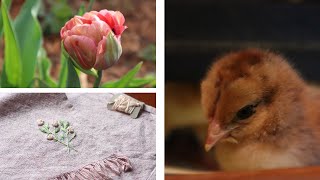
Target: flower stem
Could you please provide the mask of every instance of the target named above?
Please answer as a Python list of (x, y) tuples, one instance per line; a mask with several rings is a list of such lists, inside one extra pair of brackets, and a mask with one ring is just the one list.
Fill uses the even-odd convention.
[(79, 152), (77, 150), (72, 147), (69, 146), (65, 143), (56, 138), (55, 139), (56, 141), (62, 144), (67, 147), (69, 152), (71, 151), (68, 149), (72, 149), (77, 152)]
[(67, 138), (67, 142), (66, 145), (67, 143), (68, 152), (70, 153), (69, 141), (68, 132), (66, 136)]
[(94, 88), (98, 88), (100, 85), (101, 80), (102, 76), (102, 70), (98, 70), (98, 76), (95, 81), (94, 86)]

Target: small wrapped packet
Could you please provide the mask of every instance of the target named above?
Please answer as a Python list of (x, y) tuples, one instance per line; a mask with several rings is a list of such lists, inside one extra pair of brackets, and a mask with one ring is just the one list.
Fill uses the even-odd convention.
[(137, 100), (125, 94), (117, 94), (112, 97), (110, 102), (108, 102), (107, 108), (110, 110), (122, 112), (128, 114), (133, 118), (135, 119), (139, 116), (140, 112), (144, 109), (145, 103)]

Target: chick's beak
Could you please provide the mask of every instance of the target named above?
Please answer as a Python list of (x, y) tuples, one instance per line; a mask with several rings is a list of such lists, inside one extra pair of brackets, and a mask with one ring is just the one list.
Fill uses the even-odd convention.
[(220, 139), (226, 136), (229, 132), (229, 130), (223, 130), (220, 126), (220, 125), (216, 119), (212, 118), (211, 117), (209, 124), (207, 137), (205, 146), (205, 150), (208, 152)]

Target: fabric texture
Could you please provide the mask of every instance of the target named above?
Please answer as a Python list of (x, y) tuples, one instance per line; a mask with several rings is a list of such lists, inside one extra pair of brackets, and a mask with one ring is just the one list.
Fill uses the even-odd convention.
[[(90, 165), (98, 163), (114, 156), (113, 154), (127, 157), (132, 166), (132, 171), (118, 174), (116, 173), (110, 173), (112, 179), (139, 179), (154, 180), (156, 175), (155, 173), (156, 161), (156, 123), (155, 108), (148, 106), (145, 109), (137, 119), (132, 119), (129, 115), (115, 111), (111, 111), (107, 109), (107, 102), (114, 94), (4, 94), (0, 94), (0, 179), (50, 179), (66, 173), (74, 172)], [(69, 155), (66, 147), (58, 143), (52, 141), (48, 141), (45, 134), (38, 130), (37, 119), (42, 119), (47, 122), (51, 123), (55, 120), (64, 120), (69, 121), (77, 133), (77, 137), (72, 141), (72, 145), (79, 152), (71, 151)]]
[(113, 179), (112, 175), (116, 174), (114, 175), (120, 176), (123, 172), (127, 172), (132, 170), (132, 167), (130, 162), (127, 157), (124, 156), (112, 155), (111, 156), (102, 160), (87, 165), (77, 170), (72, 171), (61, 174), (55, 177), (50, 179), (51, 180), (86, 180), (90, 179), (99, 180), (109, 180)]

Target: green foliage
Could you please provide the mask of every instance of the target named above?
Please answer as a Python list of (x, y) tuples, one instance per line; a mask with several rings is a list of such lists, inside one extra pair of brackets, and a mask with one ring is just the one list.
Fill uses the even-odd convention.
[(60, 61), (60, 71), (59, 78), (58, 87), (61, 88), (65, 88), (67, 85), (67, 76), (68, 70), (67, 68), (68, 60), (64, 55), (62, 51), (61, 50)]
[[(142, 78), (135, 78), (131, 79), (131, 80), (126, 87), (127, 88), (133, 88), (150, 87), (156, 87), (156, 80), (155, 75), (148, 75)], [(117, 84), (118, 81), (111, 81), (102, 85), (103, 88), (114, 88)]]
[(44, 8), (42, 8), (43, 10), (41, 14), (41, 15), (44, 19), (44, 21), (42, 25), (45, 32), (45, 34), (49, 34), (53, 33), (54, 34), (59, 33), (61, 28), (64, 26), (65, 22), (69, 20), (73, 15), (74, 14), (72, 9), (68, 4), (66, 0), (58, 0), (56, 1), (48, 1), (50, 4), (51, 8), (49, 12), (46, 12)]
[(96, 88), (100, 87), (100, 85), (102, 77), (102, 70), (99, 70), (98, 72), (98, 76), (95, 81), (94, 84), (94, 88)]
[(133, 79), (140, 69), (143, 63), (144, 62), (141, 62), (139, 63), (131, 70), (125, 75), (121, 77), (122, 78), (117, 81), (113, 82), (109, 82), (102, 85), (101, 87), (108, 88), (123, 88), (128, 87), (129, 83), (132, 82)]
[(77, 15), (82, 16), (85, 12), (85, 7), (83, 2), (80, 6), (79, 10), (78, 11)]
[(68, 68), (67, 83), (67, 88), (79, 88), (81, 87), (80, 84), (79, 78), (74, 66), (71, 60), (68, 60)]
[(16, 18), (14, 22), (10, 19), (5, 1), (2, 1), (1, 8), (2, 14), (2, 18), (4, 30), (4, 38), (6, 43), (5, 48), (5, 61), (1, 78), (1, 87), (27, 87), (33, 80), (35, 69), (36, 59), (42, 40), (41, 29), (39, 23), (37, 19), (37, 14), (39, 7), (40, 0), (35, 0), (33, 1), (28, 1), (24, 4), (20, 13)]
[[(2, 10), (0, 8), (0, 38), (2, 36), (3, 30), (3, 23), (2, 12), (1, 14)], [(7, 8), (8, 9), (9, 9), (11, 4), (11, 0), (1, 0), (6, 4)]]
[(148, 75), (143, 78), (138, 78), (132, 79), (132, 81), (128, 84), (128, 88), (137, 88), (146, 86), (151, 87), (155, 87), (156, 85), (156, 78), (154, 74), (150, 75)]
[(41, 27), (37, 17), (40, 5), (40, 0), (29, 0), (24, 3), (19, 14), (16, 18), (14, 22), (14, 28), (16, 32), (17, 38), (18, 43), (20, 48), (22, 73), (21, 74), (21, 81), (18, 87), (27, 87), (33, 79), (35, 71), (37, 56), (39, 50), (42, 42), (42, 36)]
[(138, 54), (139, 57), (145, 60), (156, 61), (156, 48), (155, 44), (151, 44), (149, 45), (140, 51)]
[(56, 83), (52, 78), (50, 75), (51, 63), (51, 61), (47, 56), (46, 52), (44, 48), (41, 48), (39, 52), (38, 61), (37, 66), (38, 64), (39, 82), (39, 87), (43, 87), (41, 88), (47, 87), (54, 88), (58, 87)]
[[(21, 81), (22, 70), (21, 66), (22, 62), (21, 61), (20, 48), (18, 43), (16, 34), (11, 20), (10, 19), (7, 7), (5, 1), (1, 1), (1, 10), (3, 23), (4, 37), (6, 43), (5, 48), (5, 55), (4, 72), (2, 72), (6, 74), (1, 77), (3, 78), (7, 78), (0, 81), (4, 84), (2, 84), (2, 87), (17, 87), (20, 85)], [(6, 82), (5, 84), (2, 82)]]

